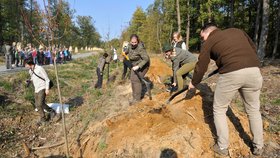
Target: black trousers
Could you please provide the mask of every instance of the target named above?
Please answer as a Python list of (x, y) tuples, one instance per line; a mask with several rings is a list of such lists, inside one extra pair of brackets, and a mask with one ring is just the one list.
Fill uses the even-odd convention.
[(101, 74), (101, 72), (100, 68), (97, 68), (96, 71), (98, 79), (96, 85), (95, 83), (95, 88), (102, 88), (103, 78), (103, 74)]
[[(141, 80), (139, 78), (133, 70), (132, 69), (130, 74), (131, 74), (130, 78), (131, 82), (132, 90), (133, 99), (137, 101), (141, 100), (142, 99), (142, 95), (143, 87)], [(140, 77), (143, 78), (144, 78), (144, 77), (147, 72), (149, 68), (149, 66), (145, 66), (145, 67), (138, 71), (137, 71)]]
[(42, 90), (37, 93), (35, 93), (35, 105), (38, 110), (38, 111), (40, 115), (41, 119), (45, 120), (48, 118), (45, 115), (44, 109), (45, 110), (48, 112), (50, 112), (55, 111), (49, 107), (45, 102), (46, 95), (45, 93), (45, 89), (44, 89)]

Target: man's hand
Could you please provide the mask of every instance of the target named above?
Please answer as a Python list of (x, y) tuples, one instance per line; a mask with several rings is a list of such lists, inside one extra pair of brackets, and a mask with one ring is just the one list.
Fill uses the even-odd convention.
[(103, 72), (100, 72), (100, 75), (103, 75)]
[(139, 66), (136, 66), (132, 67), (133, 71), (137, 71), (140, 67)]
[(190, 82), (188, 88), (188, 90), (195, 88), (193, 84), (191, 83), (193, 82)]
[(49, 89), (46, 89), (45, 92), (46, 95), (50, 94), (49, 93)]
[(176, 87), (177, 84), (176, 83), (172, 83), (172, 86)]

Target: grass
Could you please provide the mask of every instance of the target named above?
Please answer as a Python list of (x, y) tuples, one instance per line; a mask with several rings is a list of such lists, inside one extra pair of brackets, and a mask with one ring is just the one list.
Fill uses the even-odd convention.
[(12, 83), (4, 80), (2, 81), (0, 81), (0, 87), (3, 87), (5, 91), (12, 92), (13, 88), (13, 87)]
[(102, 151), (103, 150), (105, 150), (108, 146), (105, 141), (107, 141), (105, 139), (101, 139), (101, 140), (98, 145), (98, 149)]
[[(58, 73), (61, 91), (61, 94), (65, 101), (69, 98), (73, 98), (78, 96), (82, 96), (86, 94), (92, 97), (89, 98), (91, 101), (99, 99), (103, 94), (102, 90), (97, 90), (93, 88), (94, 83), (93, 82), (96, 77), (96, 64), (97, 56), (92, 56), (92, 57), (80, 59), (75, 60), (63, 65), (58, 65)], [(29, 77), (28, 71), (26, 71), (13, 74), (4, 77), (0, 77), (0, 92), (6, 93), (9, 99), (7, 100), (20, 100), (28, 107), (33, 107), (32, 104), (34, 105), (34, 89), (32, 84), (27, 88), (25, 82)], [(54, 82), (55, 86), (51, 89), (50, 93), (47, 97), (47, 102), (57, 102), (59, 101), (57, 93), (57, 86), (55, 74), (54, 67), (47, 67), (46, 70), (50, 79)], [(1, 114), (7, 113), (6, 117), (11, 111), (11, 109), (18, 110), (20, 109), (18, 103), (14, 102), (15, 103), (7, 103), (7, 106), (1, 106), (0, 113)], [(13, 113), (11, 117), (15, 116)]]
[(275, 105), (280, 106), (280, 98), (276, 98), (278, 99), (272, 100), (272, 105)]
[[(106, 98), (111, 95), (113, 86), (109, 86), (105, 89), (95, 89), (94, 85), (96, 81), (96, 69), (98, 56), (92, 56), (87, 58), (77, 59), (58, 66), (58, 74), (62, 98), (63, 103), (64, 103), (71, 99), (79, 97), (83, 99), (82, 103), (83, 103), (82, 107), (71, 107), (70, 110), (72, 115), (70, 115), (68, 123), (73, 123), (78, 125), (74, 126), (72, 130), (76, 133), (81, 130), (81, 126), (87, 126), (90, 122), (99, 120), (107, 116), (105, 111), (107, 110)], [(1, 127), (0, 136), (1, 138), (0, 147), (3, 142), (2, 140), (6, 140), (7, 136), (10, 137), (5, 146), (11, 146), (10, 150), (3, 147), (0, 151), (3, 155), (8, 154), (16, 150), (15, 141), (18, 140), (22, 140), (22, 136), (19, 138), (14, 138), (14, 136), (9, 133), (12, 129), (16, 127), (13, 123), (16, 118), (21, 118), (21, 124), (28, 128), (32, 125), (37, 117), (34, 111), (34, 88), (32, 84), (28, 87), (26, 87), (25, 81), (30, 77), (27, 71), (24, 71), (13, 74), (2, 76), (0, 76), (0, 97), (1, 101), (0, 112), (0, 121)], [(45, 68), (49, 77), (54, 83), (54, 87), (50, 90), (50, 94), (46, 98), (47, 103), (59, 102), (56, 79), (55, 74), (54, 67), (50, 66)], [(101, 151), (107, 148), (106, 139), (106, 130), (105, 128), (101, 134), (103, 138), (98, 145), (98, 149)], [(110, 64), (110, 72), (112, 72), (118, 67), (114, 64)], [(23, 128), (19, 130), (28, 131), (24, 133), (25, 136), (31, 132)], [(50, 125), (50, 129), (41, 129), (45, 131), (53, 132)], [(6, 121), (4, 120), (12, 120), (12, 124)], [(104, 83), (106, 84), (105, 76), (104, 78)], [(32, 131), (37, 129), (31, 129)]]
[(99, 134), (101, 134), (101, 138), (98, 144), (98, 150), (100, 151), (105, 150), (108, 146), (107, 142), (106, 144), (106, 139), (108, 131), (108, 128), (104, 127), (101, 129), (101, 133)]
[(4, 65), (5, 63), (5, 56), (3, 54), (3, 57), (0, 53), (0, 65)]

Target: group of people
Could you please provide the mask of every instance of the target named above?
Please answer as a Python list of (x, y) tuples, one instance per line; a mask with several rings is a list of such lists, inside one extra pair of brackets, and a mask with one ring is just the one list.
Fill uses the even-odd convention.
[(261, 155), (263, 151), (263, 125), (260, 110), (260, 100), (259, 98), (263, 80), (259, 67), (260, 67), (260, 62), (257, 55), (255, 45), (247, 34), (242, 30), (235, 28), (231, 28), (223, 30), (219, 29), (214, 23), (209, 23), (204, 26), (201, 29), (200, 35), (203, 42), (198, 59), (185, 49), (185, 44), (180, 40), (180, 36), (177, 32), (173, 35), (175, 48), (168, 46), (164, 48), (165, 56), (172, 60), (173, 76), (174, 80), (173, 84), (175, 87), (178, 83), (178, 90), (182, 89), (182, 77), (194, 69), (193, 75), (191, 81), (188, 86), (189, 90), (194, 89), (201, 82), (204, 75), (208, 68), (211, 59), (215, 61), (218, 68), (219, 76), (215, 90), (213, 106), (214, 122), (218, 138), (216, 144), (211, 148), (217, 153), (224, 156), (229, 156), (229, 133), (226, 116), (227, 111), (230, 103), (236, 93), (239, 92), (245, 106), (246, 112), (249, 118), (250, 128), (253, 136), (252, 145), (252, 153), (255, 155)]
[[(260, 62), (257, 55), (255, 46), (250, 37), (242, 30), (235, 28), (231, 28), (223, 30), (219, 29), (214, 23), (208, 23), (201, 28), (200, 36), (203, 42), (198, 58), (187, 50), (185, 43), (182, 40), (180, 33), (176, 32), (173, 35), (173, 45), (166, 45), (163, 49), (166, 58), (171, 60), (173, 73), (173, 86), (177, 86), (177, 90), (181, 90), (184, 86), (184, 78), (188, 75), (190, 71), (194, 70), (191, 80), (188, 85), (189, 90), (195, 89), (202, 79), (207, 69), (211, 59), (215, 61), (218, 68), (219, 76), (215, 90), (213, 106), (214, 122), (216, 129), (218, 138), (216, 144), (211, 148), (217, 153), (224, 156), (229, 155), (229, 134), (226, 116), (227, 111), (230, 103), (236, 93), (239, 92), (245, 106), (246, 112), (249, 118), (250, 128), (253, 136), (252, 145), (252, 153), (255, 155), (262, 155), (264, 145), (263, 134), (263, 125), (260, 110), (260, 100), (259, 98), (263, 80), (259, 67), (260, 67)], [(130, 39), (130, 43), (125, 51), (125, 53), (131, 63), (131, 74), (130, 78), (132, 87), (133, 98), (132, 103), (139, 102), (142, 98), (141, 93), (143, 86), (141, 83), (141, 78), (143, 78), (149, 69), (150, 62), (149, 57), (142, 42), (139, 39), (137, 35), (131, 35)]]
[[(163, 49), (166, 58), (171, 60), (173, 72), (173, 86), (177, 86), (179, 91), (184, 85), (184, 78), (190, 71), (194, 70), (192, 78), (188, 85), (189, 90), (195, 88), (201, 82), (204, 75), (207, 70), (210, 59), (215, 60), (219, 72), (219, 76), (215, 90), (213, 108), (214, 119), (217, 135), (217, 142), (213, 147), (214, 152), (225, 156), (229, 155), (229, 134), (226, 116), (226, 112), (231, 101), (236, 93), (239, 92), (245, 106), (246, 112), (248, 114), (251, 132), (253, 137), (252, 144), (252, 153), (255, 155), (261, 155), (263, 150), (263, 129), (262, 120), (260, 112), (260, 101), (259, 97), (263, 79), (259, 69), (260, 63), (256, 53), (256, 49), (253, 42), (245, 32), (239, 29), (233, 28), (222, 30), (212, 23), (209, 23), (201, 28), (200, 35), (203, 41), (200, 53), (198, 58), (186, 49), (180, 37), (180, 33), (174, 33), (174, 41), (173, 45), (166, 45)], [(143, 87), (141, 80), (145, 75), (149, 69), (150, 63), (150, 59), (145, 49), (144, 45), (136, 34), (131, 35), (129, 44), (123, 49), (124, 61), (125, 66), (131, 69), (130, 76), (132, 91), (132, 100), (129, 102), (133, 105), (144, 97), (141, 94)], [(36, 65), (34, 61), (26, 62), (30, 71), (31, 78), (35, 86), (35, 92), (39, 99), (36, 100), (36, 105), (41, 106), (41, 114), (46, 107), (43, 101), (48, 92), (48, 84), (49, 80), (45, 72), (41, 67)], [(100, 59), (96, 70), (101, 78), (108, 54), (104, 53)], [(43, 77), (44, 81), (34, 75), (34, 72)], [(98, 82), (95, 87), (99, 89), (103, 82)], [(45, 117), (42, 113), (41, 118)]]
[(38, 49), (30, 46), (22, 49), (17, 48), (15, 45), (16, 44), (10, 45), (8, 43), (4, 43), (3, 48), (2, 46), (2, 51), (5, 55), (6, 61), (6, 68), (8, 69), (12, 69), (15, 67), (25, 67), (25, 59), (27, 59), (32, 58), (33, 62), (38, 65), (48, 65), (53, 64), (53, 63), (55, 59), (57, 63), (64, 63), (67, 61), (71, 60), (72, 58), (71, 52), (67, 48), (59, 49), (55, 49), (52, 51), (48, 48), (42, 48)]

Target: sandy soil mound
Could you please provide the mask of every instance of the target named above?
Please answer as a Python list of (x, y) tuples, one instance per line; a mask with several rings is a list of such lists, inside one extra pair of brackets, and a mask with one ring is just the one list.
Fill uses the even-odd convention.
[[(90, 128), (91, 133), (85, 132), (87, 136), (83, 138), (82, 153), (83, 157), (132, 157), (136, 156), (145, 157), (159, 157), (164, 149), (172, 149), (177, 153), (178, 157), (213, 157), (214, 152), (209, 148), (213, 145), (215, 137), (213, 133), (215, 133), (214, 128), (212, 112), (212, 108), (209, 101), (203, 99), (199, 95), (190, 100), (182, 100), (182, 96), (181, 96), (159, 114), (148, 113), (151, 109), (160, 106), (160, 100), (167, 97), (169, 95), (164, 93), (154, 97), (154, 101), (146, 100), (139, 104), (129, 108), (126, 112), (110, 118), (95, 126)], [(247, 133), (249, 133), (247, 118), (237, 112), (238, 117), (231, 111), (229, 114), (230, 139), (231, 143), (230, 151), (232, 157), (245, 156), (250, 156), (250, 151), (248, 144), (250, 137)], [(75, 157), (79, 157), (80, 155), (75, 154)]]
[(157, 84), (158, 83), (162, 83), (167, 77), (172, 75), (172, 71), (170, 67), (160, 59), (163, 57), (159, 56), (157, 57), (151, 58), (151, 64), (148, 72), (146, 76), (148, 76), (150, 80)]
[[(145, 99), (139, 104), (132, 106), (121, 112), (109, 117), (103, 121), (98, 123), (92, 124), (81, 137), (81, 143), (79, 146), (73, 145), (70, 150), (75, 157), (146, 157), (148, 158), (159, 157), (165, 153), (166, 149), (174, 151), (179, 158), (192, 157), (192, 158), (203, 157), (207, 158), (215, 156), (211, 148), (216, 138), (212, 112), (212, 108), (213, 92), (206, 84), (202, 84), (196, 96), (189, 100), (184, 99), (184, 94), (179, 96), (160, 113), (150, 113), (150, 110), (160, 107), (165, 101), (169, 97), (169, 93), (161, 93), (154, 96), (152, 101)], [(251, 155), (249, 144), (251, 138), (247, 116), (233, 108), (230, 108), (227, 114), (230, 134), (230, 153), (231, 157), (247, 157)], [(148, 74), (152, 81), (157, 82), (156, 78), (162, 75), (170, 75), (170, 68), (164, 63), (158, 59), (153, 58), (151, 67)]]

